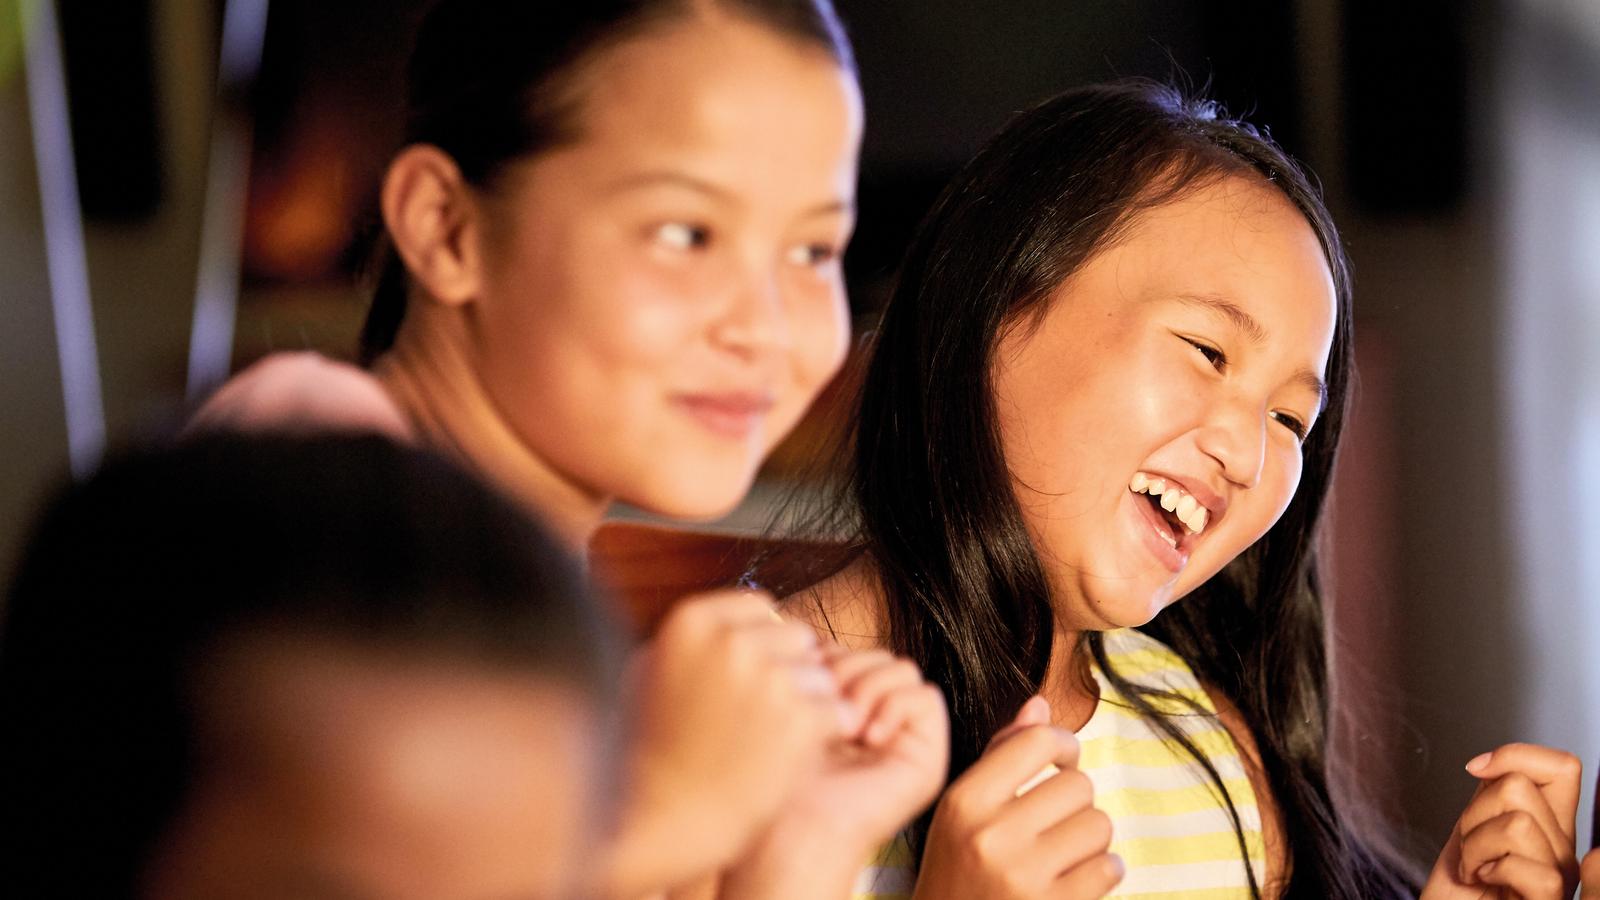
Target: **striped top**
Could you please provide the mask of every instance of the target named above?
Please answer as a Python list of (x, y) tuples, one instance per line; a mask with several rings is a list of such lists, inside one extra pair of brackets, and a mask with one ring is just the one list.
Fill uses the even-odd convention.
[[(1125, 860), (1127, 875), (1111, 896), (1159, 900), (1182, 897), (1197, 900), (1233, 900), (1250, 897), (1248, 881), (1231, 817), (1211, 778), (1185, 753), (1137, 713), (1096, 666), (1090, 667), (1101, 695), (1093, 715), (1078, 733), (1081, 748), (1080, 767), (1095, 786), (1094, 803), (1114, 821), (1111, 851)], [(1265, 878), (1265, 852), (1255, 795), (1237, 746), (1217, 717), (1215, 707), (1188, 665), (1165, 645), (1131, 628), (1104, 632), (1104, 647), (1112, 667), (1127, 681), (1172, 692), (1195, 703), (1204, 714), (1180, 701), (1153, 699), (1149, 702), (1176, 722), (1216, 768), (1239, 813), (1251, 864), (1259, 885)], [(909, 897), (914, 883), (913, 861), (904, 838), (897, 838), (857, 877), (855, 900), (888, 900)]]

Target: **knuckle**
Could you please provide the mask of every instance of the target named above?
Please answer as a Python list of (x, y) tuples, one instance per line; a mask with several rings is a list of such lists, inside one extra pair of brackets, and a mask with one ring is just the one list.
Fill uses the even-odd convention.
[(818, 641), (817, 633), (809, 626), (802, 623), (790, 621), (774, 622), (771, 625), (781, 633), (798, 642), (811, 645), (815, 645)]
[(1086, 774), (1077, 769), (1068, 769), (1059, 773), (1058, 777), (1063, 779), (1063, 785), (1074, 799), (1081, 798), (1085, 804), (1091, 803), (1094, 796), (1094, 790), (1093, 783)]
[(914, 679), (919, 682), (921, 681), (921, 669), (912, 661), (901, 658), (895, 661), (892, 665), (892, 671), (897, 677), (909, 680)]
[(1521, 773), (1512, 771), (1494, 780), (1485, 792), (1497, 800), (1504, 802), (1514, 802), (1520, 797), (1526, 797), (1530, 789), (1536, 790), (1531, 780)]
[(1003, 839), (992, 825), (974, 829), (967, 838), (968, 851), (976, 862), (985, 867), (997, 867), (1003, 860), (1004, 852)]
[(1583, 763), (1581, 758), (1569, 752), (1559, 751), (1554, 751), (1555, 755), (1553, 762), (1559, 778), (1575, 781), (1581, 780), (1583, 768)]
[(1113, 824), (1109, 815), (1100, 809), (1093, 809), (1086, 813), (1085, 830), (1087, 835), (1097, 850), (1102, 851), (1109, 846), (1113, 835)]
[(963, 781), (958, 781), (946, 791), (943, 801), (940, 804), (953, 822), (958, 825), (972, 821), (973, 817), (973, 800), (967, 783)]
[(1037, 725), (1026, 728), (1013, 738), (1023, 743), (1023, 748), (1030, 754), (1044, 754), (1050, 752), (1055, 747), (1055, 737), (1050, 726)]
[(1509, 814), (1505, 821), (1504, 829), (1507, 836), (1511, 839), (1521, 841), (1532, 837), (1539, 832), (1539, 825), (1530, 814), (1520, 809)]

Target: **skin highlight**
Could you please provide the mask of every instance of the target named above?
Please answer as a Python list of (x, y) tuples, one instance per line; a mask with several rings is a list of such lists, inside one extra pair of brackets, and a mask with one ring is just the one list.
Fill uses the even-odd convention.
[(578, 140), (513, 165), (493, 192), (472, 190), (444, 156), (425, 147), (409, 149), (393, 164), (383, 195), (385, 218), (418, 287), (396, 345), (374, 371), (431, 442), (452, 448), (549, 518), (571, 540), (587, 539), (609, 502), (619, 499), (668, 516), (698, 520), (724, 514), (745, 495), (763, 458), (786, 434), (843, 361), (849, 330), (839, 258), (853, 226), (855, 166), (863, 120), (854, 80), (824, 54), (752, 24), (723, 17), (680, 26), (614, 47), (587, 70)]

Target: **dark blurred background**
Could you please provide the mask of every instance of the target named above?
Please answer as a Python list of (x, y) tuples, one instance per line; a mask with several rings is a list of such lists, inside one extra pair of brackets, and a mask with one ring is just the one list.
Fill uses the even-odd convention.
[[(1354, 257), (1361, 384), (1328, 538), (1337, 597), (1333, 617), (1341, 689), (1350, 715), (1340, 728), (1354, 775), (1429, 858), (1473, 788), (1460, 766), (1475, 753), (1514, 738), (1558, 744), (1600, 764), (1600, 553), (1593, 549), (1588, 510), (1600, 508), (1600, 3), (1593, 0), (1074, 0), (837, 0), (856, 42), (868, 112), (859, 231), (847, 262), (859, 327), (869, 328), (910, 230), (950, 174), (1013, 112), (1073, 84), (1134, 74), (1190, 84), (1262, 125), (1320, 176)], [(0, 560), (9, 560), (31, 508), (72, 461), (88, 467), (100, 448), (171, 426), (192, 399), (233, 369), (271, 350), (309, 348), (348, 358), (365, 305), (359, 279), (375, 184), (399, 137), (399, 71), (417, 1), (207, 0), (0, 0)], [(759, 520), (761, 491), (731, 525)], [(795, 469), (780, 458), (771, 480)]]

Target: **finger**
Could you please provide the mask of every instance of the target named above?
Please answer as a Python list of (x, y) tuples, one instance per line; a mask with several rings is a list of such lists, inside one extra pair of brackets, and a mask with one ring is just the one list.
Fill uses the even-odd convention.
[(1532, 779), (1518, 772), (1512, 772), (1482, 784), (1458, 822), (1458, 831), (1464, 835), (1485, 823), (1511, 812), (1526, 813), (1539, 828), (1547, 843), (1561, 860), (1571, 860), (1576, 854), (1569, 832), (1557, 819), (1544, 794)]
[(1555, 900), (1570, 896), (1563, 877), (1559, 870), (1550, 864), (1515, 855), (1510, 855), (1484, 864), (1476, 871), (1476, 883), (1503, 888), (1526, 900)]
[(1091, 780), (1079, 769), (1069, 768), (1048, 777), (1030, 790), (1008, 803), (1004, 815), (1014, 819), (1022, 831), (1029, 834), (1042, 834), (1093, 805), (1094, 790)]
[(771, 595), (763, 591), (743, 589), (726, 589), (695, 595), (678, 604), (672, 614), (699, 612), (712, 616), (728, 624), (739, 624), (786, 621), (778, 614), (775, 602)]
[(1112, 820), (1104, 811), (1091, 807), (1079, 811), (1040, 834), (1036, 847), (1038, 855), (1055, 869), (1058, 877), (1084, 862), (1105, 853), (1110, 846), (1113, 830)]
[(770, 601), (760, 594), (724, 592), (719, 594), (700, 595), (675, 607), (661, 624), (656, 639), (658, 643), (698, 645), (750, 629), (777, 629), (777, 633), (788, 635), (787, 641), (810, 649), (805, 652), (816, 653), (817, 636), (810, 628), (800, 623), (790, 623), (774, 617)]
[(826, 667), (818, 645), (817, 636), (808, 627), (792, 623), (777, 623), (768, 621), (733, 626), (732, 635), (734, 639), (751, 641), (772, 659), (790, 662), (802, 662)]
[(1049, 726), (1036, 725), (1021, 731), (994, 745), (961, 778), (968, 783), (962, 792), (972, 794), (970, 801), (976, 809), (989, 813), (1015, 797), (1017, 789), (1048, 763), (1064, 769), (1075, 768), (1078, 756), (1078, 742), (1071, 732)]
[[(894, 660), (860, 674), (855, 680), (840, 685), (842, 693), (866, 712), (870, 721), (876, 717), (879, 706), (897, 692), (918, 687), (924, 684), (920, 668), (906, 660)], [(870, 744), (880, 742), (895, 730), (895, 726), (888, 722), (868, 726), (876, 729), (875, 734), (865, 735)]]
[[(1600, 900), (1600, 848), (1593, 849), (1584, 857), (1581, 868), (1582, 891), (1580, 900)], [(1595, 838), (1600, 841), (1600, 834)]]
[(1473, 884), (1473, 874), (1489, 863), (1508, 855), (1516, 855), (1556, 868), (1560, 862), (1557, 852), (1550, 844), (1544, 832), (1530, 814), (1520, 810), (1513, 810), (1492, 818), (1462, 835), (1458, 872), (1461, 882)]
[[(838, 681), (841, 699), (850, 709), (846, 727), (842, 727), (840, 736), (849, 739), (864, 739), (863, 730), (870, 726), (876, 715), (875, 710), (884, 695), (900, 684), (921, 684), (920, 670), (907, 661), (904, 667), (897, 666), (898, 659), (888, 652), (873, 650), (837, 655), (825, 663)], [(879, 731), (891, 734), (896, 726), (879, 726)]]
[(1085, 861), (1060, 876), (1049, 888), (1046, 896), (1063, 900), (1087, 897), (1101, 897), (1108, 893), (1121, 882), (1125, 874), (1125, 866), (1123, 860), (1115, 854), (1104, 854)]
[(842, 653), (829, 653), (825, 649), (821, 659), (827, 664), (827, 668), (834, 669), (834, 675), (841, 684), (849, 684), (870, 671), (893, 664), (896, 657), (887, 650), (846, 650)]
[(794, 687), (801, 696), (813, 698), (823, 698), (833, 703), (842, 699), (839, 686), (831, 670), (824, 666), (813, 664), (795, 663), (790, 668)]
[(794, 715), (806, 715), (809, 719), (799, 730), (817, 735), (821, 740), (832, 740), (851, 737), (858, 732), (861, 726), (862, 713), (855, 705), (843, 699), (839, 694), (831, 672), (824, 666), (795, 665), (790, 668), (788, 707), (783, 707), (783, 700), (770, 700), (768, 705), (774, 708), (788, 708)]
[(1042, 696), (1036, 695), (1022, 705), (1013, 720), (994, 734), (987, 745), (992, 747), (1026, 728), (1051, 724), (1052, 718), (1050, 705)]
[(947, 718), (942, 693), (935, 687), (919, 681), (902, 687), (881, 698), (869, 714), (868, 722), (861, 731), (862, 740), (868, 747), (881, 748), (889, 746), (903, 734), (910, 733), (922, 738), (947, 741)]
[(1515, 772), (1529, 778), (1539, 787), (1558, 820), (1563, 823), (1565, 833), (1570, 841), (1573, 837), (1582, 781), (1582, 761), (1577, 757), (1567, 752), (1535, 744), (1510, 743), (1468, 761), (1467, 771), (1479, 779), (1494, 779)]

